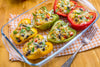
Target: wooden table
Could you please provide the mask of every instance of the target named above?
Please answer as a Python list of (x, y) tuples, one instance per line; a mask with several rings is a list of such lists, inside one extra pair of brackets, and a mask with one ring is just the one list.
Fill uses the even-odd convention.
[[(43, 0), (29, 0), (22, 2), (19, 1), (21, 0), (0, 0), (0, 30), (3, 24), (4, 25), (6, 23), (7, 23), (9, 16), (10, 13), (17, 14), (19, 14), (27, 10), (33, 6), (34, 6), (39, 2)], [(100, 47), (94, 49), (92, 49), (88, 51), (82, 52), (77, 55), (74, 61), (71, 66), (72, 67), (100, 67)], [(13, 62), (9, 61), (9, 55), (2, 42), (1, 38), (0, 39), (0, 67), (32, 67), (27, 64), (20, 62)], [(59, 57), (55, 58), (43, 66), (44, 67), (61, 67), (61, 65), (72, 55), (68, 55), (68, 56)], [(96, 8), (99, 12), (100, 14), (100, 0), (89, 0)], [(48, 0), (48, 3), (46, 3), (53, 6), (54, 0)], [(100, 22), (99, 24), (100, 18), (97, 22), (97, 23), (100, 28)], [(1, 37), (1, 33), (0, 32), (0, 37)]]

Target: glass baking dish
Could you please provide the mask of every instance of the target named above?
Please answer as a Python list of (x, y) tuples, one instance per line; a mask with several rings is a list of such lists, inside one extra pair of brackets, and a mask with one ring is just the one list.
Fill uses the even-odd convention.
[[(96, 17), (96, 18), (92, 24), (90, 25), (85, 29), (78, 34), (71, 40), (68, 42), (63, 46), (51, 55), (46, 57), (46, 58), (38, 60), (40, 61), (35, 60), (35, 62), (31, 60), (32, 61), (29, 60), (25, 57), (24, 56), (17, 48), (17, 47), (14, 46), (13, 42), (10, 41), (8, 31), (7, 32), (8, 28), (8, 25), (13, 21), (19, 17), (24, 14), (31, 14), (34, 10), (43, 6), (46, 6), (48, 8), (46, 4), (48, 1), (49, 0), (44, 0), (44, 1), (33, 7), (19, 15), (11, 20), (3, 26), (2, 26), (1, 30), (2, 36), (2, 40), (5, 46), (8, 51), (12, 56), (17, 57), (17, 59), (21, 59), (19, 60), (33, 66), (40, 66), (46, 63), (51, 59), (53, 58), (59, 53), (65, 49), (70, 45), (72, 45), (70, 44), (78, 38), (90, 28), (99, 18), (99, 13), (98, 12), (92, 4), (86, 0), (75, 0), (76, 2), (83, 6), (91, 11), (95, 12), (97, 14)], [(49, 10), (50, 10), (54, 9), (53, 8), (50, 4), (49, 7), (50, 7)], [(12, 52), (13, 50), (13, 54)]]

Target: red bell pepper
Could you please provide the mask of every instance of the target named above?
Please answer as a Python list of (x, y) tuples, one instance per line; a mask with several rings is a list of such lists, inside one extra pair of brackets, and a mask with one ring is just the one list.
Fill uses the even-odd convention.
[[(54, 13), (55, 13), (62, 16), (67, 17), (68, 14), (66, 12), (66, 14), (61, 11), (63, 10), (59, 9), (58, 13), (57, 10), (56, 12), (58, 0), (55, 0), (54, 7)], [(74, 1), (69, 1), (75, 4), (75, 7), (70, 10), (69, 11), (69, 12), (77, 7), (79, 5)]]
[[(68, 19), (71, 24), (71, 26), (75, 29), (79, 31), (84, 29), (90, 25), (95, 19), (96, 17), (96, 13), (94, 12), (89, 12), (89, 14), (93, 16), (91, 20), (85, 23), (81, 24), (76, 24), (74, 20), (70, 17), (70, 14), (75, 10), (72, 10), (68, 15), (67, 19)], [(79, 8), (83, 9), (83, 11), (85, 11), (84, 7), (80, 6), (76, 7)], [(86, 18), (87, 20), (87, 17)], [(88, 17), (88, 19), (89, 19), (89, 18)]]

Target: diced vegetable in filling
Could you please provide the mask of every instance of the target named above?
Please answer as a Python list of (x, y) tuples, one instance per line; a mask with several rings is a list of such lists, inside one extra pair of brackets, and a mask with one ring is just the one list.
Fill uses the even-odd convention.
[(41, 25), (45, 23), (51, 22), (52, 21), (54, 17), (52, 16), (52, 12), (47, 11), (46, 7), (41, 7), (40, 9), (36, 10), (35, 15), (33, 12), (33, 14), (35, 21), (34, 20), (35, 24), (36, 25)]
[(39, 35), (36, 35), (34, 39), (32, 39), (24, 45), (25, 50), (24, 54), (25, 53), (27, 57), (29, 54), (34, 54), (35, 51), (37, 51), (37, 49), (41, 49), (39, 50), (44, 51), (48, 48), (45, 48), (48, 46), (45, 44), (46, 40), (44, 38)]
[(19, 24), (19, 26), (13, 31), (13, 35), (17, 42), (20, 42), (26, 39), (33, 34), (35, 33), (31, 30), (31, 29), (33, 25), (26, 20), (23, 20), (21, 24)]
[(76, 6), (74, 3), (69, 0), (58, 0), (58, 2), (56, 6), (57, 7), (56, 12), (60, 12), (66, 14), (68, 14), (70, 11), (71, 10)]
[(78, 8), (74, 10), (73, 11), (70, 15), (70, 16), (76, 25), (77, 24), (85, 24), (89, 22), (89, 20), (90, 22), (93, 17), (93, 15), (88, 12), (90, 11), (85, 11), (81, 8)]
[(63, 24), (59, 22), (60, 23), (57, 23), (52, 31), (51, 30), (50, 36), (52, 40), (60, 41), (63, 40), (70, 38), (72, 36), (73, 36), (74, 33), (70, 30), (68, 28), (68, 24)]

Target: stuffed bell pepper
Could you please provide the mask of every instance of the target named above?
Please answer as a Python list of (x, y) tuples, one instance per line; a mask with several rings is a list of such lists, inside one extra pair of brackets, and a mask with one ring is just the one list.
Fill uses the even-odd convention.
[(33, 22), (35, 27), (41, 30), (45, 30), (49, 28), (53, 25), (55, 21), (59, 19), (59, 16), (56, 14), (52, 14), (52, 11), (49, 12), (45, 6), (44, 6), (39, 9), (35, 11), (37, 12), (33, 13), (34, 19), (33, 17)]
[(31, 20), (29, 19), (24, 19), (20, 21), (16, 29), (12, 32), (10, 36), (15, 43), (17, 44), (21, 44), (28, 40), (37, 34), (37, 30), (35, 28), (31, 28), (34, 26), (31, 24)]
[(68, 23), (63, 22), (65, 21), (59, 20), (57, 21), (56, 21), (49, 33), (47, 37), (47, 39), (51, 42), (57, 43), (61, 43), (66, 42), (70, 40), (74, 37), (75, 37), (76, 33), (76, 31), (68, 26)]
[(23, 52), (25, 56), (29, 59), (37, 59), (44, 56), (45, 55), (46, 55), (52, 51), (53, 47), (52, 43), (48, 42), (44, 39), (42, 35), (38, 34), (32, 39), (28, 41), (30, 42), (25, 43), (24, 47), (23, 48)]
[(71, 25), (74, 29), (79, 30), (79, 31), (84, 29), (90, 25), (95, 19), (96, 17), (96, 13), (92, 12), (90, 12), (84, 9), (84, 7), (80, 6), (79, 5), (76, 9), (71, 11), (68, 15), (68, 19), (71, 24)]
[(55, 13), (62, 16), (67, 17), (67, 16), (69, 12), (77, 7), (77, 3), (75, 1), (65, 0), (55, 0), (54, 7), (54, 13)]

